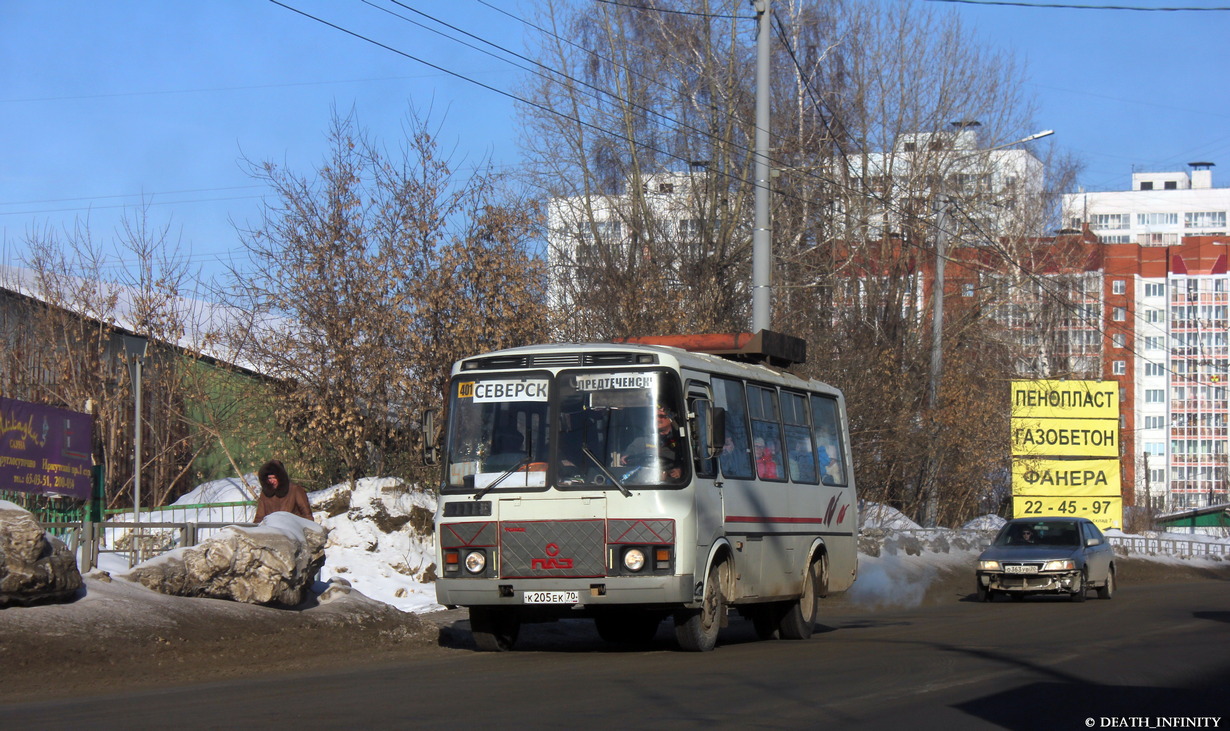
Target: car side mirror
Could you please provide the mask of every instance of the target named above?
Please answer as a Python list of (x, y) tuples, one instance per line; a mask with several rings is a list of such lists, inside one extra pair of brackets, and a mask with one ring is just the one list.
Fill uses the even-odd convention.
[(1101, 545), (1102, 541), (1097, 538), (1090, 538), (1086, 540), (1086, 546), (1092, 547), (1093, 546)]

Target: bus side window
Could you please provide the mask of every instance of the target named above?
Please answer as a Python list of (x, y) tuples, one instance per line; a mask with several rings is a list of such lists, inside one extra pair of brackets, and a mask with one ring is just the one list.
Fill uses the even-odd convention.
[(816, 396), (812, 396), (811, 400), (821, 480), (825, 485), (844, 486), (848, 484), (845, 468), (845, 450), (841, 438), (843, 432), (838, 418), (839, 411), (836, 399)]
[(725, 478), (749, 479), (753, 477), (750, 443), (743, 383), (734, 380), (713, 378), (715, 393), (722, 401), (718, 404), (726, 409), (725, 428), (725, 443), (719, 458), (719, 462), (722, 474)]
[(771, 389), (749, 385), (749, 414), (752, 420), (753, 450), (757, 475), (761, 480), (785, 481), (786, 477), (782, 446), (781, 424), (778, 419), (777, 392)]
[(806, 398), (800, 394), (781, 392), (782, 419), (784, 424), (788, 464), (791, 478), (794, 482), (814, 485), (818, 483), (816, 464), (816, 457), (813, 447)]

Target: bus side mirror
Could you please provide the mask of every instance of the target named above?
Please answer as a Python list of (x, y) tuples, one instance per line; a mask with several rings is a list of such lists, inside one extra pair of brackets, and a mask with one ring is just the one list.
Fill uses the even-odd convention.
[(427, 409), (422, 412), (420, 417), (422, 445), (422, 458), (424, 465), (435, 466), (440, 462), (439, 432), (436, 422), (436, 409)]

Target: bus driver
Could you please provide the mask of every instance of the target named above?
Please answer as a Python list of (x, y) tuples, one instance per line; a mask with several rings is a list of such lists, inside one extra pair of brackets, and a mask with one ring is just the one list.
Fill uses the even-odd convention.
[(676, 481), (682, 478), (683, 447), (672, 413), (665, 407), (659, 404), (656, 408), (656, 433), (653, 438), (642, 436), (635, 438), (621, 456), (619, 461), (620, 465), (637, 465), (654, 467), (658, 470), (657, 481)]

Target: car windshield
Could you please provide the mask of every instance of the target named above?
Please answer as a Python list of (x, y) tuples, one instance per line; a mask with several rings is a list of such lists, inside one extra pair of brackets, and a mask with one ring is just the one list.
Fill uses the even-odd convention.
[(1034, 522), (1009, 523), (1001, 531), (994, 542), (994, 546), (1052, 546), (1075, 547), (1080, 545), (1080, 532), (1078, 524), (1073, 521), (1039, 521)]

